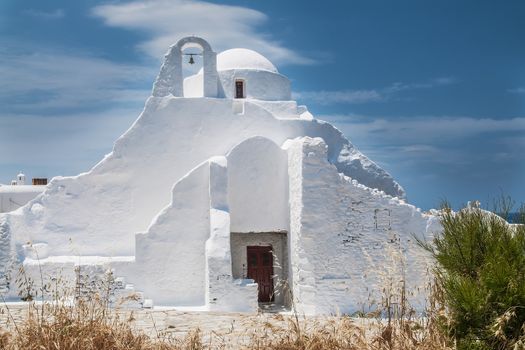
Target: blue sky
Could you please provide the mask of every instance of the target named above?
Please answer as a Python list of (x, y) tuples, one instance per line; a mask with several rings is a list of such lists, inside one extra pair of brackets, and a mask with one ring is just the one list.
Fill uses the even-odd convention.
[(502, 192), (521, 202), (525, 198), (525, 1), (279, 1), (275, 0), (210, 2), (173, 0), (129, 1), (24, 1), (4, 0), (0, 5), (0, 183), (8, 183), (21, 169), (30, 177), (52, 177), (56, 175), (73, 175), (88, 170), (111, 150), (113, 142), (139, 115), (160, 66), (160, 60), (169, 45), (185, 35), (194, 34), (205, 37), (216, 51), (237, 47), (247, 47), (263, 53), (291, 80), (295, 98), (319, 118), (333, 122), (362, 151), (392, 174), (406, 189), (409, 201), (424, 209), (438, 206), (442, 199), (448, 199), (455, 207), (475, 198), (485, 203)]

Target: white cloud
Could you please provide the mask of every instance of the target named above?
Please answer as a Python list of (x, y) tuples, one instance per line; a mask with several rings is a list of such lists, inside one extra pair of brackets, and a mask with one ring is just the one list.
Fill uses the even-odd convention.
[(66, 167), (70, 171), (78, 172), (87, 170), (111, 150), (113, 143), (132, 123), (138, 116), (141, 108), (117, 108), (94, 113), (73, 113), (57, 116), (44, 116), (36, 114), (0, 114), (0, 158), (1, 168), (8, 164), (12, 164), (21, 162), (33, 166), (42, 167), (50, 166), (58, 169)]
[(105, 104), (124, 102), (133, 103), (143, 103), (149, 94), (149, 90), (144, 90), (144, 86), (150, 86), (155, 77), (157, 67), (146, 68), (141, 66), (115, 63), (102, 58), (86, 55), (65, 52), (57, 50), (41, 50), (35, 49), (35, 52), (27, 52), (8, 46), (0, 50), (0, 100), (4, 105), (4, 110), (17, 111), (24, 113), (41, 113), (49, 110), (58, 111), (62, 109), (75, 108), (83, 109), (98, 108)]
[(269, 19), (264, 13), (245, 7), (217, 4), (202, 1), (180, 0), (140, 0), (126, 3), (116, 3), (97, 6), (92, 10), (93, 15), (103, 19), (106, 25), (134, 30), (140, 30), (146, 32), (150, 35), (149, 39), (139, 44), (139, 49), (154, 57), (158, 58), (167, 51), (168, 47), (184, 36), (195, 35), (203, 37), (211, 43), (216, 52), (235, 47), (251, 48), (260, 52), (276, 63), (283, 64), (312, 64), (313, 60), (298, 54), (271, 37), (266, 33), (261, 32), (259, 27)]
[(360, 115), (320, 115), (320, 119), (328, 120), (338, 127), (361, 151), (393, 175), (407, 190), (410, 201), (423, 203), (427, 206), (439, 203), (443, 198), (449, 198), (457, 203), (464, 200), (489, 198), (503, 189), (515, 193), (520, 187), (514, 184), (521, 183), (524, 171), (523, 162), (523, 150), (525, 146), (525, 117), (513, 118), (477, 118), (465, 116), (445, 116), (379, 117)]
[(427, 89), (437, 87), (450, 85), (458, 83), (458, 79), (451, 77), (441, 77), (437, 78), (424, 82), (414, 83), (410, 83), (396, 82), (387, 87), (381, 89), (385, 95), (396, 93), (402, 91), (410, 90)]
[(33, 9), (25, 10), (23, 13), (32, 17), (47, 20), (51, 20), (60, 19), (64, 17), (65, 16), (65, 12), (64, 10), (59, 8), (52, 11), (45, 11)]
[(388, 86), (381, 88), (365, 90), (351, 90), (329, 91), (324, 90), (318, 91), (306, 91), (293, 93), (294, 98), (305, 102), (316, 103), (321, 105), (340, 104), (358, 104), (374, 102), (383, 102), (397, 98), (398, 94), (404, 91), (427, 89), (454, 84), (459, 81), (453, 77), (443, 77), (420, 83), (410, 83), (396, 82)]
[[(452, 164), (457, 167), (476, 162), (483, 165), (489, 160), (518, 160), (522, 158), (523, 138), (510, 136), (516, 133), (525, 133), (525, 117), (506, 119), (442, 116), (427, 116), (384, 118), (377, 118), (359, 115), (322, 115), (318, 118), (332, 122), (358, 147), (373, 160), (377, 161), (388, 169), (418, 162), (431, 162), (435, 164)], [(505, 158), (500, 156), (505, 153)]]
[(331, 91), (320, 90), (322, 91), (309, 91), (292, 93), (294, 99), (317, 103), (322, 105), (326, 105), (336, 103), (356, 104), (372, 102), (384, 101), (384, 97), (378, 90), (353, 90)]
[(23, 169), (30, 174), (31, 168), (38, 176), (71, 175), (86, 171), (110, 151), (116, 138), (124, 132), (139, 115), (148, 96), (158, 68), (116, 63), (103, 58), (80, 52), (58, 48), (43, 48), (39, 45), (27, 45), (23, 43), (1, 42), (0, 49), (0, 116), (0, 183), (8, 181), (16, 171)]
[(525, 88), (521, 87), (519, 87), (517, 88), (509, 89), (508, 92), (516, 94), (525, 94)]
[(407, 117), (385, 118), (377, 118), (355, 115), (322, 115), (318, 118), (334, 122), (352, 134), (360, 136), (367, 135), (381, 135), (381, 140), (390, 142), (401, 143), (407, 142), (413, 144), (425, 144), (453, 139), (465, 138), (485, 133), (504, 132), (514, 132), (525, 131), (525, 117), (519, 118), (504, 119), (443, 116), (427, 116)]
[(451, 76), (447, 77), (442, 77), (434, 79), (433, 82), (437, 85), (446, 85), (455, 84), (459, 82), (460, 81), (456, 78)]

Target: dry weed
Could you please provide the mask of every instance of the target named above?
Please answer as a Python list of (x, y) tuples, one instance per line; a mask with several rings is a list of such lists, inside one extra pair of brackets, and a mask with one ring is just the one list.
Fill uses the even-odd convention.
[[(233, 328), (224, 335), (216, 332), (205, 333), (197, 329), (187, 332), (185, 336), (175, 336), (167, 330), (158, 330), (154, 324), (157, 336), (149, 336), (135, 327), (135, 315), (132, 311), (123, 313), (118, 311), (119, 304), (112, 299), (112, 275), (108, 274), (108, 283), (104, 283), (88, 293), (81, 293), (82, 280), (78, 278), (76, 290), (63, 294), (52, 292), (52, 301), (46, 301), (44, 293), (60, 288), (39, 288), (40, 294), (35, 294), (35, 282), (28, 283), (25, 277), (20, 278), (24, 295), (29, 302), (27, 315), (17, 322), (10, 311), (9, 304), (4, 303), (3, 312), (7, 313), (8, 324), (4, 327), (0, 326), (0, 348), (8, 350), (43, 350), (47, 349), (66, 350), (93, 350), (97, 349), (119, 350), (238, 349), (315, 350), (319, 349), (412, 350), (420, 349), (437, 350), (452, 349), (451, 342), (444, 334), (441, 326), (446, 320), (441, 291), (433, 284), (427, 301), (428, 309), (424, 317), (416, 317), (407, 300), (405, 283), (385, 283), (383, 301), (368, 318), (353, 318), (346, 316), (315, 318), (300, 317), (296, 312), (292, 316), (277, 315), (272, 318), (264, 317), (253, 323), (242, 327), (241, 333)], [(34, 296), (41, 298), (37, 303)], [(292, 305), (295, 298), (291, 295)]]
[(202, 349), (276, 349), (280, 350), (311, 349), (373, 349), (381, 350), (422, 349), (439, 350), (450, 349), (448, 341), (439, 330), (435, 319), (431, 318), (408, 320), (363, 319), (359, 320), (345, 316), (318, 318), (298, 318), (280, 315), (274, 322), (269, 318), (260, 319), (245, 330), (243, 334), (233, 333), (229, 335), (205, 334), (197, 329), (190, 331), (184, 338), (167, 335), (149, 336), (133, 327), (133, 314), (124, 315), (109, 308), (97, 298), (92, 300), (79, 302), (71, 306), (50, 303), (38, 304), (30, 304), (28, 313), (23, 320), (0, 332), (0, 348), (9, 350), (44, 349), (93, 349), (126, 350), (143, 349), (147, 350)]

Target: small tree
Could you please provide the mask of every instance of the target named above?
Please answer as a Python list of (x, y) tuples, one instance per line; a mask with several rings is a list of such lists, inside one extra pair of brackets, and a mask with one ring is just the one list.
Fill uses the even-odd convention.
[[(507, 217), (510, 211), (509, 200), (503, 197), (494, 213), (482, 209), (477, 205), (467, 207), (454, 213), (447, 204), (442, 208), (441, 215), (442, 232), (436, 235), (431, 243), (419, 243), (432, 254), (436, 261), (436, 276), (445, 293), (445, 302), (450, 319), (445, 329), (456, 339), (458, 349), (525, 349), (525, 225), (509, 225), (502, 217)], [(523, 204), (520, 212), (525, 213)]]

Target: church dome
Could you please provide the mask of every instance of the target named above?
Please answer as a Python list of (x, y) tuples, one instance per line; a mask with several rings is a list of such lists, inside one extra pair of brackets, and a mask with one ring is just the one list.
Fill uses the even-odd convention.
[(220, 71), (236, 69), (262, 70), (274, 73), (278, 73), (277, 69), (269, 60), (259, 53), (252, 50), (241, 48), (234, 48), (222, 52), (217, 55), (217, 70)]
[[(237, 48), (224, 51), (216, 55), (216, 67), (218, 82), (218, 97), (231, 98), (242, 98), (255, 99), (265, 101), (289, 101), (291, 98), (291, 91), (290, 82), (288, 78), (278, 72), (277, 68), (266, 58), (258, 52), (252, 50), (241, 48)], [(198, 73), (190, 76), (184, 79), (183, 91), (184, 97), (202, 97), (204, 89), (204, 79), (203, 68), (201, 68)], [(213, 80), (209, 80), (210, 84), (214, 84)]]

